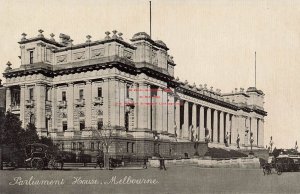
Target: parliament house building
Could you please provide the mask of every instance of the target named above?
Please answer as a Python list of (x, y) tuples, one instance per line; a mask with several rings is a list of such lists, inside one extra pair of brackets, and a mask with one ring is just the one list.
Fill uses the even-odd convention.
[[(179, 156), (187, 153), (192, 156), (197, 148), (200, 156), (204, 154), (208, 147), (239, 149), (249, 149), (250, 143), (254, 149), (260, 149), (264, 147), (264, 118), (267, 114), (264, 110), (264, 93), (254, 87), (236, 89), (228, 93), (223, 93), (218, 89), (204, 85), (191, 84), (174, 77), (175, 63), (172, 56), (168, 54), (169, 48), (162, 40), (153, 40), (146, 32), (140, 32), (133, 35), (129, 42), (123, 40), (122, 34), (116, 31), (106, 32), (102, 40), (92, 40), (91, 36), (86, 36), (86, 41), (80, 44), (72, 44), (73, 40), (67, 34), (60, 34), (56, 41), (54, 34), (47, 38), (43, 35), (43, 30), (39, 30), (37, 37), (27, 38), (24, 32), (19, 43), (21, 65), (17, 68), (12, 68), (9, 61), (3, 74), (6, 80), (4, 85), (6, 89), (6, 110), (18, 115), (24, 128), (30, 123), (34, 123), (40, 136), (48, 136), (58, 145), (61, 150), (76, 152), (82, 152), (95, 156), (99, 148), (103, 146), (104, 138), (110, 138), (109, 152), (113, 155), (123, 155), (152, 156), (158, 153), (163, 156)], [(110, 131), (110, 137), (105, 133), (100, 131)]]

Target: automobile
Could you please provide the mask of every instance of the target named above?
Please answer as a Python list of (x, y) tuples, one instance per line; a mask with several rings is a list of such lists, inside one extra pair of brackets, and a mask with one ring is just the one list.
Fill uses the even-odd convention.
[(38, 169), (39, 170), (43, 169), (47, 167), (51, 169), (57, 169), (58, 166), (57, 161), (53, 153), (50, 153), (50, 150), (48, 146), (44, 144), (38, 143), (32, 143), (34, 144), (30, 144), (26, 145), (25, 150), (26, 159), (25, 162), (27, 165), (28, 166), (34, 169)]
[(275, 160), (275, 162), (280, 168), (282, 172), (286, 172), (297, 171), (299, 170), (299, 162), (300, 158), (296, 157), (291, 157), (287, 155), (279, 155)]

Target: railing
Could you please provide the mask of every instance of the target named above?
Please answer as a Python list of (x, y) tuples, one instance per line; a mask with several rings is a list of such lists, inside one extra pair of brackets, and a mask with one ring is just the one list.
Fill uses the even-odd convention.
[(34, 100), (30, 99), (31, 100), (26, 100), (25, 102), (25, 106), (27, 107), (31, 107), (30, 108), (34, 107)]
[(67, 106), (67, 101), (59, 101), (58, 103), (58, 107), (61, 108), (66, 108)]
[(85, 100), (83, 99), (76, 99), (75, 104), (77, 106), (81, 107), (85, 106)]
[(12, 104), (11, 106), (11, 110), (14, 111), (19, 111), (20, 109), (20, 105), (18, 104)]
[(95, 105), (103, 105), (103, 97), (95, 97), (93, 103)]
[(47, 107), (51, 107), (51, 101), (47, 100), (46, 99), (45, 103)]
[(133, 107), (134, 106), (134, 102), (133, 98), (126, 98), (125, 103), (126, 107), (127, 106)]

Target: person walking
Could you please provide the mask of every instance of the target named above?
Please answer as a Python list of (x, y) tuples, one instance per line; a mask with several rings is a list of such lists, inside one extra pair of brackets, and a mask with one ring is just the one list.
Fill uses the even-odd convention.
[(144, 158), (143, 169), (147, 169), (147, 157)]
[(104, 167), (103, 166), (103, 158), (104, 154), (102, 150), (100, 150), (97, 155), (96, 158), (96, 163), (95, 168), (99, 165), (100, 168)]
[(160, 170), (164, 169), (165, 170), (166, 170), (165, 163), (165, 159), (164, 158), (160, 156), (159, 160), (160, 162)]

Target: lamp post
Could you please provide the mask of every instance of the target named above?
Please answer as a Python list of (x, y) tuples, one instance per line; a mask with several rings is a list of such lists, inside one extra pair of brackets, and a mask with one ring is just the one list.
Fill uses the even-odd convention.
[(269, 142), (270, 148), (270, 153), (272, 153), (272, 147), (274, 144), (274, 143), (272, 139), (272, 135), (270, 138), (270, 144)]
[(252, 155), (254, 154), (252, 150), (252, 146), (254, 141), (253, 134), (251, 131), (250, 136), (250, 142), (251, 150), (249, 154)]
[(153, 133), (154, 143), (154, 156), (159, 156), (159, 149), (158, 151), (157, 146), (159, 138), (159, 137), (157, 132), (155, 132)]

